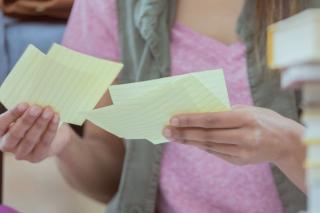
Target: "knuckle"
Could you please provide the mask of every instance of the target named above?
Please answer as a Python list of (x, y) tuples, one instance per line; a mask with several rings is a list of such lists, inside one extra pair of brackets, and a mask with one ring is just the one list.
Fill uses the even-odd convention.
[[(213, 137), (210, 131), (204, 131), (202, 134), (202, 138), (206, 141), (211, 141)], [(207, 144), (209, 144), (208, 142)]]
[(31, 126), (33, 123), (34, 122), (34, 118), (28, 115), (29, 116), (26, 116), (22, 117), (21, 121), (22, 125), (29, 126)]
[(4, 152), (13, 152), (14, 150), (10, 147), (4, 146), (0, 149)]
[(182, 117), (180, 120), (181, 125), (183, 126), (187, 126), (191, 124), (191, 119), (187, 117)]
[(15, 154), (15, 159), (19, 161), (24, 160), (25, 160), (24, 156), (20, 154)]
[(47, 158), (47, 154), (45, 153), (37, 152), (35, 152), (28, 157), (28, 161), (32, 163), (38, 163), (46, 159)]
[(210, 126), (214, 123), (217, 122), (218, 123), (217, 119), (218, 121), (218, 119), (213, 116), (204, 116), (203, 118), (203, 122), (204, 126)]
[[(182, 130), (178, 130), (174, 128), (171, 128), (171, 137), (174, 138), (180, 138), (181, 133), (179, 132)], [(48, 131), (45, 135), (44, 139), (47, 141), (48, 139), (49, 137), (50, 139), (53, 134), (53, 133), (51, 130), (49, 133)]]
[(2, 151), (5, 152), (14, 152), (14, 148), (16, 148), (10, 143), (5, 142), (1, 148)]
[(239, 156), (242, 158), (240, 159), (245, 159), (247, 155), (247, 154), (246, 150), (242, 149), (240, 150), (239, 151)]
[(244, 144), (247, 144), (251, 142), (253, 137), (252, 134), (242, 134), (239, 136), (239, 140)]
[(43, 128), (43, 127), (46, 123), (47, 121), (43, 118), (41, 118), (35, 122), (34, 127), (35, 129), (39, 129)]
[(249, 162), (249, 161), (252, 157), (252, 152), (248, 150), (242, 150), (241, 149), (240, 154), (242, 161), (246, 162), (245, 163)]
[(56, 133), (58, 129), (58, 124), (53, 124), (49, 125), (46, 131), (47, 133), (52, 134)]
[(4, 135), (8, 128), (6, 127), (0, 126), (0, 137)]
[(186, 132), (184, 130), (180, 130), (178, 131), (177, 130), (173, 131), (174, 133), (173, 132), (174, 136), (174, 137), (179, 138), (184, 138), (186, 136)]
[(46, 138), (42, 139), (41, 143), (42, 145), (42, 146), (46, 147), (50, 146), (51, 142), (52, 142), (52, 138), (50, 137)]
[(216, 153), (212, 150), (208, 148), (205, 148), (207, 149), (203, 149), (208, 153), (210, 154), (214, 154)]
[(32, 144), (36, 143), (36, 139), (34, 138), (30, 135), (31, 136), (26, 136), (24, 139), (22, 144), (26, 146), (32, 145)]
[(211, 142), (205, 142), (205, 146), (211, 148), (209, 149), (215, 148), (214, 144)]
[(17, 133), (9, 132), (7, 135), (6, 139), (5, 139), (7, 143), (12, 143), (18, 141), (20, 141), (23, 137), (22, 135), (18, 134), (18, 131)]
[(32, 157), (26, 160), (31, 163), (38, 163), (43, 160), (40, 158)]
[(254, 118), (253, 118), (252, 114), (246, 111), (244, 111), (243, 114), (243, 121), (244, 119), (245, 123), (250, 124), (253, 122), (254, 122)]
[(253, 148), (254, 149), (257, 146), (256, 135), (253, 130), (252, 132), (245, 134), (243, 134), (240, 138), (241, 143), (242, 141), (242, 147), (245, 147), (246, 149), (250, 149), (251, 152)]
[(247, 124), (253, 127), (254, 127), (258, 126), (258, 122), (256, 118), (253, 114), (249, 113), (246, 113), (245, 121), (246, 123)]
[(18, 117), (22, 114), (21, 113), (18, 109), (17, 106), (16, 108), (12, 109), (7, 112), (9, 116), (14, 117)]

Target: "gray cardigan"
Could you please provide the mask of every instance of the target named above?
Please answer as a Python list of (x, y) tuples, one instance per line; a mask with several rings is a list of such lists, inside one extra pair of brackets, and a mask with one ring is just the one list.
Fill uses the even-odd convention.
[[(118, 0), (119, 33), (121, 46), (122, 62), (126, 65), (120, 77), (122, 83), (132, 82), (153, 79), (168, 76), (170, 69), (170, 30), (175, 17), (176, 0)], [(154, 213), (155, 211), (160, 168), (163, 145), (159, 145), (155, 146), (144, 140), (132, 140), (126, 142), (126, 152), (124, 165), (120, 184), (118, 192), (113, 199), (108, 205), (108, 213)], [(271, 109), (291, 119), (298, 120), (297, 97), (293, 92), (281, 90), (279, 74), (266, 71), (265, 63), (258, 64), (255, 57), (255, 53), (251, 41), (253, 37), (252, 30), (254, 15), (255, 0), (247, 0), (238, 22), (238, 33), (247, 46), (248, 75), (253, 98), (255, 105)], [(274, 166), (272, 166), (273, 177), (275, 182), (286, 213), (295, 213), (306, 208), (306, 196), (294, 186), (280, 170)], [(261, 42), (260, 50), (263, 54), (265, 50), (264, 44), (265, 38), (261, 37)], [(262, 26), (261, 30), (265, 30), (267, 26)]]

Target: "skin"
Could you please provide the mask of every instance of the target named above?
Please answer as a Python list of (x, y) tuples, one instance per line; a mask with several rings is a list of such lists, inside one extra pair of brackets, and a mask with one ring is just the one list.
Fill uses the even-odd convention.
[(164, 129), (163, 134), (170, 140), (179, 143), (194, 146), (213, 154), (233, 164), (239, 165), (258, 164), (258, 163), (271, 162), (280, 168), (299, 188), (305, 192), (303, 162), (305, 158), (305, 148), (301, 142), (301, 138), (304, 128), (299, 124), (282, 116), (275, 112), (267, 109), (255, 107), (241, 106), (235, 106), (230, 111), (213, 113), (192, 114), (180, 115), (173, 117), (170, 121), (170, 126)]
[[(125, 151), (124, 145), (121, 139), (97, 127), (89, 122), (86, 123), (84, 137), (80, 138), (67, 124), (58, 128), (59, 116), (49, 107), (42, 108), (34, 105), (21, 104), (0, 115), (0, 135), (1, 139), (0, 148), (3, 152), (9, 152), (14, 154), (17, 160), (25, 160), (31, 162), (39, 162), (49, 157), (55, 157), (62, 174), (68, 183), (78, 190), (96, 200), (106, 203), (111, 199), (117, 190), (121, 174)], [(178, 115), (170, 120), (170, 125), (164, 129), (164, 135), (178, 143), (184, 143), (207, 151), (225, 160), (238, 165), (254, 164), (264, 162), (271, 162), (278, 166), (299, 188), (305, 192), (303, 162), (305, 155), (305, 149), (300, 142), (303, 130), (303, 126), (276, 113), (269, 110), (255, 107), (242, 106), (232, 108), (230, 112)], [(201, 4), (193, 0), (182, 0), (178, 2), (177, 21), (202, 34), (216, 39), (228, 45), (238, 41), (235, 29), (236, 21), (243, 5), (243, 0), (202, 0)], [(107, 91), (96, 107), (106, 106), (113, 103)]]

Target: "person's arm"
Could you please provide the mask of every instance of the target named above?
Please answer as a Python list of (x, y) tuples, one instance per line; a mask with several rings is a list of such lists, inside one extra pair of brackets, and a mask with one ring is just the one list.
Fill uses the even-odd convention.
[(304, 163), (306, 158), (306, 146), (302, 142), (303, 133), (305, 129), (303, 126), (297, 123), (293, 123), (291, 131), (286, 134), (291, 143), (287, 145), (287, 151), (282, 154), (280, 158), (275, 161), (275, 165), (299, 188), (305, 193), (307, 192), (307, 188), (306, 184)]
[(306, 193), (305, 176), (303, 165), (306, 153), (306, 149), (301, 142), (304, 127), (296, 122), (284, 117), (273, 111), (261, 108), (241, 106), (243, 107), (234, 107), (229, 111), (225, 112), (207, 113), (178, 115), (171, 119), (170, 124), (164, 131), (164, 134), (169, 140), (195, 146), (207, 151), (225, 160), (238, 165), (257, 164), (267, 162), (273, 163), (281, 169), (294, 184)]
[[(71, 138), (70, 137), (71, 143), (57, 155), (57, 160), (61, 173), (70, 185), (94, 199), (105, 203), (109, 201), (117, 191), (122, 169), (122, 165), (124, 157), (124, 145), (121, 139), (95, 126), (88, 121), (85, 126), (84, 138), (82, 139), (72, 131)], [(107, 93), (99, 103), (97, 107), (100, 107), (110, 105), (111, 101), (110, 97)], [(69, 127), (65, 127), (67, 128), (71, 131)]]
[[(122, 164), (125, 150), (123, 142), (118, 138), (95, 126), (88, 121), (85, 126), (84, 138), (82, 139), (72, 132), (71, 137), (72, 141), (57, 157), (58, 166), (66, 180), (75, 188), (97, 200), (105, 202), (109, 201), (117, 190), (120, 179), (122, 168)], [(63, 45), (79, 52), (96, 57), (119, 62), (120, 58), (117, 29), (116, 1), (112, 0), (107, 0), (103, 1), (99, 0), (75, 0), (74, 5), (63, 40)], [(107, 94), (99, 103), (97, 107), (99, 107), (111, 104), (111, 97)]]
[[(92, 198), (105, 203), (111, 199), (117, 190), (122, 170), (122, 164), (124, 157), (124, 144), (120, 139), (88, 123), (86, 127), (84, 139), (80, 138), (67, 124), (58, 129), (59, 119), (58, 115), (49, 107), (42, 108), (38, 106), (25, 104), (20, 104), (19, 106), (4, 113), (0, 114), (0, 151), (13, 153), (17, 160), (24, 160), (35, 163), (43, 160), (51, 156), (57, 156), (58, 163), (63, 175), (72, 186)], [(108, 94), (100, 102), (98, 107), (108, 105), (112, 102)]]

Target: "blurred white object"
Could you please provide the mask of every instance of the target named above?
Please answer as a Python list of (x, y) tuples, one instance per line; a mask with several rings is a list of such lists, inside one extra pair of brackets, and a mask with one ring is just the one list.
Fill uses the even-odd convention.
[(298, 65), (309, 63), (319, 63), (320, 59), (320, 44), (319, 40), (320, 36), (320, 29), (319, 25), (320, 21), (320, 9), (309, 9), (289, 18), (269, 26), (268, 30), (268, 34), (269, 44), (272, 43), (272, 44), (268, 49), (268, 63), (271, 68), (281, 69)]
[[(304, 83), (308, 81), (308, 85), (312, 83), (315, 83), (320, 84), (320, 64), (301, 64), (303, 65), (298, 65), (287, 68), (284, 72), (282, 72), (281, 86), (285, 89), (301, 88)], [(320, 98), (319, 88), (317, 88), (319, 97)], [(307, 86), (309, 91), (310, 86), (305, 85)]]
[(276, 69), (282, 71), (282, 88), (301, 89), (303, 97), (302, 101), (303, 113), (303, 121), (306, 126), (306, 130), (304, 136), (304, 143), (308, 146), (307, 157), (305, 163), (308, 192), (308, 213), (320, 213), (320, 121), (320, 9), (309, 9), (289, 18), (269, 26), (268, 31), (268, 42), (267, 46), (268, 64), (271, 69)]

